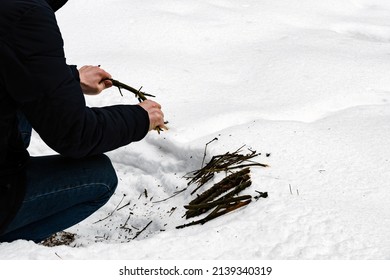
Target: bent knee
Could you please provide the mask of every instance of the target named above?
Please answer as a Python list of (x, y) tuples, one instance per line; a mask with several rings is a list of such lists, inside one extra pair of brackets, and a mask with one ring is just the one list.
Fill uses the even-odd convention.
[(110, 196), (114, 193), (118, 184), (118, 178), (115, 170), (110, 159), (107, 155), (102, 154), (97, 156), (99, 161), (101, 162), (100, 173), (108, 189), (108, 194), (109, 192)]
[(83, 160), (84, 161), (83, 167), (85, 174), (85, 176), (89, 177), (91, 181), (95, 184), (95, 188), (100, 189), (95, 192), (100, 194), (99, 197), (103, 197), (110, 198), (114, 193), (118, 184), (118, 180), (117, 175), (111, 161), (109, 157), (103, 154), (94, 156), (90, 157)]

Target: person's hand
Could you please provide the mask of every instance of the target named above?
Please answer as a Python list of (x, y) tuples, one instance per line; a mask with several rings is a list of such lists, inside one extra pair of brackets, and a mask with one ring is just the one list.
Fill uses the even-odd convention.
[(164, 115), (162, 111), (161, 110), (161, 105), (151, 100), (146, 100), (138, 104), (140, 106), (148, 112), (150, 122), (149, 131), (153, 130), (159, 127), (163, 129), (167, 129), (164, 122)]
[(85, 94), (93, 95), (98, 94), (103, 91), (103, 90), (112, 86), (112, 82), (106, 79), (111, 79), (111, 75), (102, 69), (98, 66), (91, 66), (87, 65), (89, 66), (84, 66), (79, 69), (80, 84), (83, 92)]

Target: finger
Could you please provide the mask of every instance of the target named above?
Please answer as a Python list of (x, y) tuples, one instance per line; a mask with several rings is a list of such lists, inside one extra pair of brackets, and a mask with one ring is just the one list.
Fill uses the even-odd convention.
[(100, 71), (98, 71), (98, 74), (101, 78), (101, 80), (110, 79), (113, 77), (107, 72), (102, 69), (99, 68)]
[(161, 105), (158, 103), (152, 100), (148, 99), (148, 100), (143, 101), (147, 103), (144, 104), (148, 104), (149, 107), (155, 109), (161, 109)]
[(105, 83), (103, 82), (102, 82), (98, 84), (96, 90), (97, 88), (97, 92), (95, 93), (99, 93), (103, 91), (106, 87)]
[(156, 108), (161, 109), (162, 108), (160, 104), (156, 102), (155, 101), (153, 107)]
[(161, 109), (161, 105), (158, 103), (149, 99), (144, 101), (138, 104), (147, 109)]
[(103, 69), (102, 70), (101, 65), (96, 65), (98, 66), (89, 66), (96, 69), (98, 74), (105, 78), (111, 78), (111, 75)]
[(157, 117), (155, 118), (162, 121), (164, 120), (164, 114), (161, 110), (157, 108), (153, 108), (152, 113), (153, 114)]

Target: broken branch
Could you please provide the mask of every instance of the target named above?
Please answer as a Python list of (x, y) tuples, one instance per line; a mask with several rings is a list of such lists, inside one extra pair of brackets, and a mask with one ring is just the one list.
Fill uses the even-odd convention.
[[(122, 97), (123, 95), (121, 89), (125, 89), (135, 94), (135, 96), (138, 100), (140, 102), (147, 100), (147, 97), (145, 96), (151, 97), (155, 97), (155, 96), (141, 91), (142, 87), (138, 90), (132, 87), (117, 80), (113, 79), (107, 79), (110, 80), (112, 83), (114, 87), (115, 85), (118, 89)], [(158, 126), (154, 129), (159, 133), (164, 130)]]

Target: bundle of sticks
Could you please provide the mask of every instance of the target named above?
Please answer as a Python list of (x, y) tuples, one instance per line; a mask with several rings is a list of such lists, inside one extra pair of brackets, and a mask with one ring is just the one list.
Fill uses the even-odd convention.
[[(187, 210), (185, 214), (186, 219), (192, 218), (203, 214), (211, 210), (210, 214), (203, 218), (189, 223), (178, 226), (177, 229), (199, 224), (203, 224), (213, 219), (247, 205), (252, 202), (252, 195), (240, 195), (241, 192), (251, 186), (250, 170), (249, 166), (259, 166), (266, 167), (266, 164), (257, 163), (249, 160), (258, 155), (254, 150), (246, 155), (240, 154), (241, 148), (232, 153), (227, 153), (223, 155), (215, 156), (201, 169), (194, 172), (192, 177), (187, 177), (191, 181), (187, 184), (197, 183), (198, 187), (192, 192), (192, 194), (212, 178), (216, 172), (227, 171), (232, 173), (224, 178), (191, 201), (188, 205), (184, 206)], [(260, 197), (268, 197), (267, 193), (258, 192)], [(242, 169), (235, 172), (230, 171), (234, 169)], [(244, 162), (251, 161), (248, 163)]]

